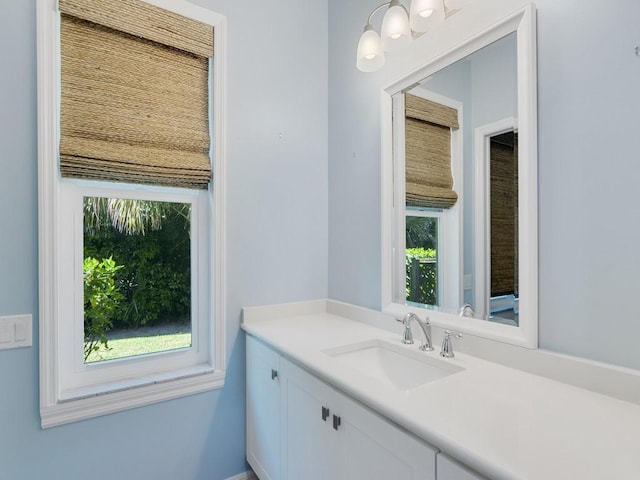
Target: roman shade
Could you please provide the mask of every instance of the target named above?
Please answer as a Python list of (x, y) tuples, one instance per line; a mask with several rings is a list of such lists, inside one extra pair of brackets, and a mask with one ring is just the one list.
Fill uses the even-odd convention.
[(137, 0), (59, 0), (61, 52), (60, 159), (61, 176), (68, 177), (207, 189), (211, 178), (209, 124), (209, 58), (213, 56), (213, 27)]
[(518, 295), (518, 141), (517, 133), (510, 132), (490, 138), (490, 227), (491, 255), (491, 296)]
[(405, 94), (405, 170), (406, 200), (407, 206), (434, 208), (450, 208), (456, 203), (458, 196), (453, 189), (453, 179), (451, 171), (451, 128), (459, 129), (457, 110), (410, 94)]

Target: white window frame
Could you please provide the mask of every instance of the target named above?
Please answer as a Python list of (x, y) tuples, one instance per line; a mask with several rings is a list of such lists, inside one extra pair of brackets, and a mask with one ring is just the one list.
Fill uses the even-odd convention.
[[(58, 156), (60, 91), (59, 14), (56, 0), (38, 0), (38, 154), (39, 172), (40, 396), (41, 426), (45, 428), (219, 388), (224, 385), (226, 366), (225, 323), (225, 187), (226, 173), (225, 139), (226, 17), (181, 0), (143, 0), (149, 3), (210, 25), (214, 28), (215, 55), (210, 66), (210, 107), (213, 183), (207, 191), (66, 179), (60, 178)], [(82, 200), (82, 196), (99, 196), (190, 203), (192, 207), (192, 234), (191, 247), (192, 267), (192, 346), (188, 348), (85, 365), (82, 354), (83, 336), (82, 306)]]

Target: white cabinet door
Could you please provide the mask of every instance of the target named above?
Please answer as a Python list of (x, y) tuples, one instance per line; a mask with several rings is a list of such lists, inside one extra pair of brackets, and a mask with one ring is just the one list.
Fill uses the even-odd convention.
[(295, 365), (283, 360), (282, 365), (284, 449), (286, 458), (283, 463), (284, 478), (290, 480), (388, 480), (392, 479), (413, 480), (435, 480), (435, 450), (420, 440), (408, 434)]
[(325, 384), (289, 362), (282, 359), (282, 393), (283, 463), (283, 480), (333, 480), (338, 478), (339, 460), (334, 431), (331, 426), (333, 413), (329, 404), (332, 390)]
[[(288, 361), (253, 337), (247, 335), (247, 460), (261, 480), (436, 480), (436, 450), (386, 420), (302, 369)], [(438, 476), (438, 480), (467, 480), (467, 477), (447, 477), (443, 479)]]
[(438, 453), (437, 458), (437, 480), (486, 480), (485, 478), (474, 472), (445, 454), (441, 453)]
[(347, 397), (341, 395), (335, 407), (341, 418), (341, 425), (338, 432), (342, 437), (343, 468), (341, 469), (344, 473), (340, 478), (347, 480), (359, 479), (378, 480), (400, 479), (405, 480), (436, 480), (436, 450), (422, 441), (403, 431), (383, 418)]
[(253, 337), (247, 335), (246, 351), (247, 361), (246, 379), (247, 383), (246, 399), (247, 415), (247, 434), (246, 445), (248, 462), (261, 480), (281, 480), (281, 439), (280, 367), (280, 355)]

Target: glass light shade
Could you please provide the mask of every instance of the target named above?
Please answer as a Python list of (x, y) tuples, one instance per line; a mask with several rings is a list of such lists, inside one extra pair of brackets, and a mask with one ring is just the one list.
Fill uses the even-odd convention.
[(425, 32), (434, 27), (444, 22), (445, 16), (444, 0), (412, 0), (410, 10), (410, 23), (411, 29), (417, 32)]
[(411, 31), (406, 11), (399, 2), (398, 0), (392, 0), (388, 9), (383, 18), (381, 32), (382, 42), (382, 46), (385, 51), (394, 51), (405, 47), (409, 45), (411, 41)]
[(381, 68), (385, 63), (385, 58), (380, 37), (374, 29), (368, 24), (360, 38), (357, 49), (357, 69), (364, 72), (372, 72)]
[(445, 0), (446, 7), (451, 10), (456, 9), (460, 9), (468, 5), (474, 1), (472, 0)]

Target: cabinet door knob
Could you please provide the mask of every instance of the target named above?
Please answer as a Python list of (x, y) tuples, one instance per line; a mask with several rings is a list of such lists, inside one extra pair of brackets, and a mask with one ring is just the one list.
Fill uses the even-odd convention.
[(333, 418), (333, 428), (337, 431), (341, 423), (341, 419), (338, 415), (337, 417), (334, 413)]
[(330, 409), (323, 406), (322, 407), (322, 420), (325, 421), (329, 417), (330, 413)]
[(278, 376), (278, 371), (273, 369), (271, 369), (271, 379), (273, 380), (277, 378)]

